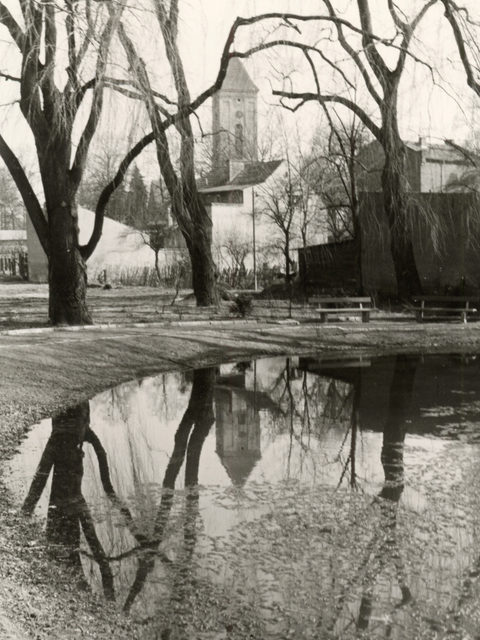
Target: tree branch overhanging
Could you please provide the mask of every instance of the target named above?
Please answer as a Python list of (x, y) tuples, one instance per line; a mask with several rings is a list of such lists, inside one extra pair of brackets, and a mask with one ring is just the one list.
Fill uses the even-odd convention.
[(9, 31), (10, 35), (20, 51), (23, 53), (25, 46), (25, 35), (21, 28), (9, 10), (2, 1), (0, 3), (0, 24), (3, 24)]
[(115, 177), (106, 185), (101, 194), (96, 207), (94, 227), (92, 234), (87, 244), (80, 247), (81, 255), (86, 261), (92, 255), (102, 235), (105, 211), (111, 196), (123, 181), (130, 165), (150, 143), (154, 141), (154, 136), (152, 132), (143, 138), (130, 150), (121, 163)]
[(93, 86), (93, 97), (89, 117), (80, 138), (74, 160), (69, 174), (73, 184), (78, 188), (82, 177), (85, 164), (90, 145), (97, 128), (102, 110), (104, 93), (104, 78), (108, 60), (108, 50), (115, 31), (120, 26), (120, 19), (125, 6), (125, 0), (122, 0), (111, 14), (101, 35), (100, 42), (100, 49), (97, 59), (97, 63), (95, 75), (95, 82)]
[(441, 0), (445, 9), (445, 16), (451, 26), (462, 64), (466, 74), (468, 86), (480, 97), (480, 84), (476, 77), (475, 71), (468, 54), (465, 38), (456, 15), (460, 13), (460, 9), (455, 3), (450, 0)]
[(21, 164), (1, 134), (0, 137), (0, 156), (5, 163), (21, 195), (41, 244), (47, 256), (49, 255), (48, 223), (40, 204)]
[(323, 95), (319, 95), (316, 93), (308, 92), (298, 93), (279, 90), (273, 90), (272, 93), (277, 96), (291, 100), (301, 101), (301, 105), (312, 101), (334, 102), (344, 106), (354, 113), (379, 141), (383, 141), (383, 135), (381, 129), (360, 106), (351, 100), (342, 96), (333, 94)]

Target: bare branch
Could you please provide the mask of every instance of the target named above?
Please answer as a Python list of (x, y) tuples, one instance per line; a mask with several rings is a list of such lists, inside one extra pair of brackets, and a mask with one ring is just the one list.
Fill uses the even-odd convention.
[(43, 100), (44, 104), (43, 111), (49, 123), (55, 127), (57, 124), (57, 111), (60, 93), (55, 84), (55, 62), (57, 47), (57, 35), (55, 9), (54, 5), (47, 0), (42, 0), (45, 25), (44, 29), (45, 63), (44, 72), (40, 76)]
[(108, 60), (108, 51), (113, 35), (119, 23), (125, 5), (124, 1), (117, 5), (116, 11), (112, 12), (101, 36), (94, 83), (92, 103), (88, 120), (80, 138), (74, 160), (69, 174), (73, 184), (78, 186), (80, 183), (90, 144), (98, 125), (103, 105), (104, 79), (105, 72)]
[(0, 24), (3, 24), (8, 30), (13, 40), (16, 44), (19, 49), (23, 54), (25, 45), (25, 35), (20, 27), (8, 9), (3, 2), (0, 2)]
[[(338, 39), (342, 47), (353, 60), (360, 72), (364, 80), (366, 86), (370, 94), (378, 105), (380, 105), (382, 99), (374, 85), (366, 68), (359, 54), (348, 42), (345, 36), (342, 23), (336, 20), (336, 23)], [(330, 0), (324, 0), (325, 3), (332, 19), (336, 17), (333, 7)]]
[(450, 0), (441, 0), (445, 8), (445, 15), (452, 28), (453, 33), (457, 46), (462, 64), (466, 73), (467, 79), (467, 83), (478, 96), (480, 96), (480, 84), (476, 79), (474, 69), (470, 61), (463, 34), (457, 19), (455, 13), (459, 11), (458, 7)]
[(408, 30), (408, 24), (402, 20), (398, 14), (396, 6), (393, 0), (388, 0), (388, 7), (393, 21), (395, 25), (400, 31), (405, 32)]
[(400, 53), (395, 70), (393, 72), (396, 77), (400, 76), (403, 70), (411, 40), (415, 30), (420, 22), (431, 7), (436, 4), (437, 0), (429, 0), (420, 11), (410, 24), (405, 24), (403, 31), (404, 36), (400, 48)]
[[(65, 22), (67, 34), (68, 54), (69, 66), (68, 64), (67, 71), (69, 81), (73, 88), (74, 92), (79, 91), (78, 70), (76, 46), (75, 22), (74, 5), (72, 0), (66, 0), (66, 15)], [(69, 90), (69, 87), (66, 87), (66, 94)]]
[(7, 167), (22, 197), (33, 225), (44, 250), (47, 256), (49, 255), (48, 224), (40, 204), (20, 162), (1, 135), (0, 136), (0, 155)]
[(86, 261), (91, 256), (97, 245), (102, 235), (105, 210), (111, 196), (114, 192), (121, 184), (132, 162), (138, 157), (145, 147), (154, 141), (154, 134), (150, 133), (139, 141), (128, 153), (120, 165), (115, 177), (106, 185), (101, 194), (96, 207), (94, 228), (88, 243), (80, 248), (81, 253)]
[(21, 82), (21, 78), (12, 76), (3, 72), (0, 71), (0, 77), (4, 78), (4, 79), (17, 82)]
[[(326, 103), (331, 102), (338, 103), (347, 108), (358, 117), (379, 141), (383, 141), (383, 134), (381, 128), (377, 126), (361, 107), (351, 100), (342, 96), (334, 94), (324, 95), (319, 95), (316, 93), (307, 92), (301, 93), (289, 92), (278, 90), (273, 90), (272, 94), (291, 100), (299, 100), (301, 105), (311, 101), (321, 101)], [(298, 104), (296, 108), (290, 110), (298, 110)]]
[(385, 90), (387, 79), (390, 74), (390, 70), (381, 56), (375, 46), (375, 41), (373, 37), (371, 13), (370, 11), (369, 0), (357, 0), (362, 31), (362, 41), (367, 59), (377, 79)]

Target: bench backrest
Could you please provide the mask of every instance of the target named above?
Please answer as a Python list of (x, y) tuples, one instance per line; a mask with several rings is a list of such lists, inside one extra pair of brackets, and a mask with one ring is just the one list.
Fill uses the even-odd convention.
[(424, 296), (416, 296), (412, 299), (415, 301), (422, 302), (422, 301), (429, 302), (477, 302), (480, 300), (480, 296), (442, 296), (426, 295)]
[(308, 299), (309, 303), (337, 303), (341, 304), (346, 303), (371, 304), (371, 297), (327, 297), (313, 296)]

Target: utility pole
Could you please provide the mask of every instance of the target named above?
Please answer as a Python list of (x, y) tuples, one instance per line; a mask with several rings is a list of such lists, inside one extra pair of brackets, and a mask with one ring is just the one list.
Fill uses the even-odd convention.
[(256, 257), (256, 240), (255, 217), (255, 194), (253, 186), (252, 189), (252, 227), (253, 249), (253, 261), (254, 283), (254, 290), (257, 291), (257, 280)]

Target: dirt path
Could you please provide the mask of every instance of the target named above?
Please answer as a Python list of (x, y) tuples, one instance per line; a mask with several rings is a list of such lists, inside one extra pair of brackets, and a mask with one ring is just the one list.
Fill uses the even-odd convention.
[[(68, 405), (93, 396), (97, 392), (125, 381), (169, 370), (208, 365), (270, 354), (317, 353), (322, 357), (348, 353), (377, 354), (397, 352), (424, 353), (429, 352), (459, 352), (480, 353), (480, 323), (417, 324), (413, 321), (396, 322), (387, 319), (366, 324), (351, 322), (324, 325), (310, 324), (239, 322), (203, 322), (159, 323), (142, 326), (91, 327), (81, 330), (8, 331), (8, 323), (0, 337), (1, 378), (0, 395), (0, 461), (13, 453), (28, 426)], [(63, 568), (52, 563), (42, 542), (43, 532), (36, 521), (27, 522), (20, 516), (5, 490), (0, 488), (0, 637), (14, 640), (80, 638), (131, 638), (140, 637), (130, 621), (117, 612), (107, 608), (88, 592), (81, 592)], [(113, 306), (109, 311), (116, 324), (123, 320), (124, 295), (116, 312)], [(46, 301), (40, 296), (40, 305)]]

